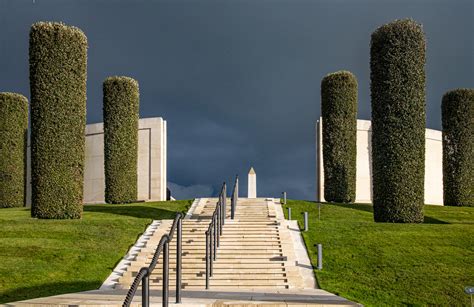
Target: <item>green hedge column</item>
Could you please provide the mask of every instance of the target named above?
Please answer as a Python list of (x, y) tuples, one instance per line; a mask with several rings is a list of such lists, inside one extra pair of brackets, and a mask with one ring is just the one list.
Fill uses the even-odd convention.
[(138, 138), (139, 102), (139, 87), (137, 81), (131, 78), (125, 77), (108, 77), (103, 84), (103, 105), (104, 127), (104, 151), (105, 173), (105, 199), (107, 203), (128, 203), (137, 200), (137, 172)]
[(31, 26), (29, 55), (30, 63), (31, 114), (31, 155), (32, 177), (32, 216), (42, 218), (64, 219), (69, 218), (80, 218), (82, 211), (84, 170), (86, 109), (86, 91), (87, 41), (86, 37), (80, 29), (59, 23), (40, 22)]
[(0, 208), (17, 207), (21, 207), (25, 205), (26, 151), (26, 146), (28, 122), (28, 99), (21, 95), (13, 93), (0, 93), (0, 190)]
[(412, 20), (398, 20), (378, 28), (372, 35), (370, 53), (372, 121), (372, 168), (373, 190), (374, 220), (378, 222), (389, 222), (416, 223), (423, 222), (425, 142), (425, 40), (423, 31), (421, 26)]
[(443, 171), (444, 203), (445, 206), (474, 206), (474, 89), (457, 89), (447, 92), (443, 97), (442, 104), (443, 144)]
[(356, 187), (356, 146), (357, 124), (357, 104), (358, 86), (356, 77), (352, 73), (345, 71), (342, 71), (330, 74), (323, 78), (321, 85), (321, 105), (323, 121), (322, 120), (324, 176), (324, 197), (326, 201), (350, 203), (355, 201)]

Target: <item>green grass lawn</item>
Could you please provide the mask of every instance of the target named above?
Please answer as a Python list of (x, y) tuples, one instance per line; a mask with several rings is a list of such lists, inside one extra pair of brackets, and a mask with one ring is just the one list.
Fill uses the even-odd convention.
[(30, 209), (22, 208), (0, 209), (0, 303), (94, 289), (98, 288), (153, 219), (174, 219), (176, 212), (186, 212), (192, 201), (180, 201), (141, 203), (122, 205), (85, 205), (82, 220), (40, 220), (30, 218)]
[(420, 305), (469, 306), (469, 296), (464, 293), (464, 286), (474, 286), (474, 207), (457, 207), (425, 206), (425, 224), (397, 224), (373, 222), (372, 206), (368, 205), (350, 205), (322, 204), (321, 218), (318, 222), (318, 206), (315, 202), (289, 200), (284, 210), (286, 216), (288, 207), (292, 207), (292, 219), (298, 219), (300, 227), (303, 227), (303, 212), (309, 212), (309, 231), (302, 233), (314, 267), (318, 264), (315, 244), (319, 243), (323, 244), (323, 271), (315, 271), (321, 288), (368, 306), (399, 305)]

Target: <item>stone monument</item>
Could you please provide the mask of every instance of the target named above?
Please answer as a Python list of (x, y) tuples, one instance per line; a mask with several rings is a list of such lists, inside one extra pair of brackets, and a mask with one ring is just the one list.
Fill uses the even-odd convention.
[(248, 174), (248, 198), (255, 198), (257, 197), (256, 178), (256, 174), (252, 166)]

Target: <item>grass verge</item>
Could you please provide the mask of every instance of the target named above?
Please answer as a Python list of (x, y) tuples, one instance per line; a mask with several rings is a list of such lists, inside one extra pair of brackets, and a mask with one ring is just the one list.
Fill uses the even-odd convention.
[(82, 220), (39, 220), (30, 217), (30, 210), (25, 208), (0, 209), (0, 303), (94, 289), (98, 288), (147, 226), (154, 219), (174, 219), (176, 212), (186, 212), (193, 201), (186, 200), (182, 201), (138, 203), (117, 205), (85, 205)]
[(287, 207), (292, 207), (292, 218), (298, 220), (299, 226), (303, 228), (303, 212), (309, 212), (309, 232), (302, 232), (313, 266), (317, 266), (317, 250), (314, 244), (323, 243), (323, 271), (315, 271), (320, 288), (368, 306), (421, 305), (466, 306), (470, 304), (468, 295), (464, 293), (464, 286), (474, 286), (474, 207), (457, 207), (425, 206), (425, 222), (421, 224), (407, 224), (377, 223), (373, 222), (372, 206), (359, 204), (355, 205), (325, 204), (321, 205), (321, 220), (318, 222), (318, 206), (315, 202), (290, 200), (282, 207), (287, 218)]

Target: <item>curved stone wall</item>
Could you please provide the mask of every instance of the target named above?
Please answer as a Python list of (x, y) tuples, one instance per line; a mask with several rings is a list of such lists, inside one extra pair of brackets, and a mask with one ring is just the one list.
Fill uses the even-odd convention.
[[(425, 204), (436, 205), (443, 205), (443, 183), (442, 160), (442, 132), (437, 130), (426, 129), (425, 134)], [(372, 203), (371, 148), (371, 121), (365, 120), (357, 120), (357, 154), (356, 187), (356, 203)], [(317, 184), (316, 201), (324, 201), (324, 173), (322, 157), (322, 117), (316, 124), (316, 152), (317, 157), (316, 168)]]

